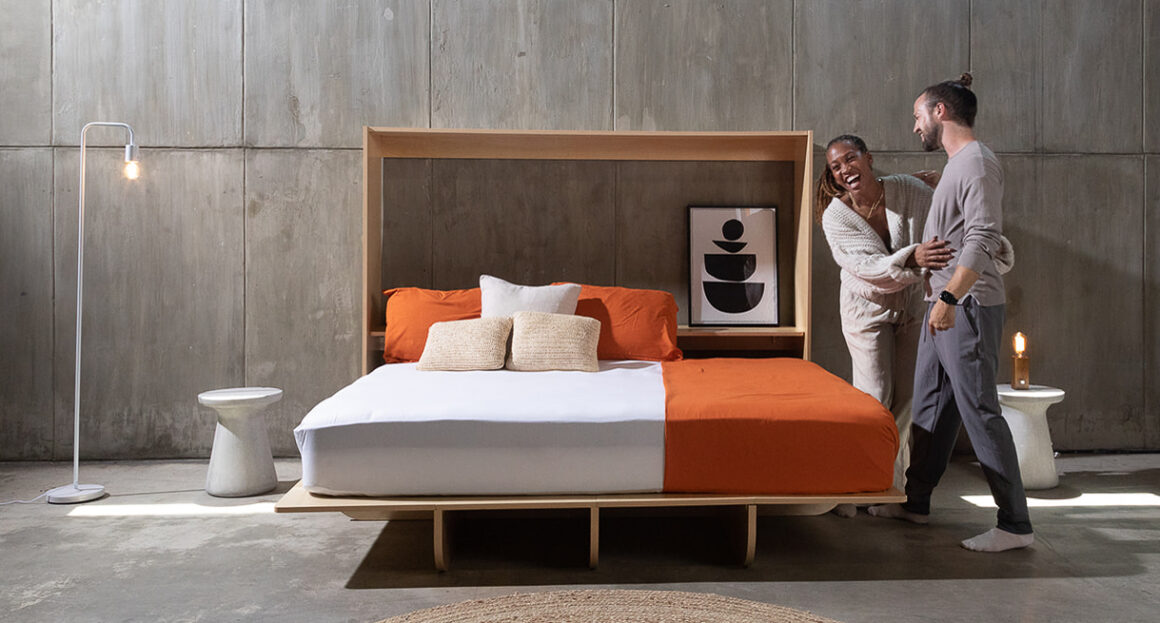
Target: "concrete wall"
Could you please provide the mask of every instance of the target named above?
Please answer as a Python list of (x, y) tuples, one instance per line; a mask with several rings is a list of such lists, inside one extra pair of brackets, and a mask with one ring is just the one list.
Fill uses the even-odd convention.
[[(117, 150), (96, 148), (89, 152), (82, 450), (84, 458), (206, 457), (212, 442), (213, 414), (195, 404), (198, 391), (242, 384), (276, 385), (287, 393), (268, 418), (276, 453), (296, 453), (290, 430), (310, 406), (353, 379), (358, 369), (359, 154), (361, 126), (699, 130), (812, 129), (819, 144), (844, 131), (864, 135), (885, 172), (942, 167), (942, 155), (921, 153), (911, 131), (911, 103), (922, 87), (970, 69), (981, 101), (978, 135), (999, 153), (1007, 170), (1006, 232), (1018, 249), (1018, 265), (1009, 278), (1008, 333), (1021, 329), (1031, 338), (1033, 381), (1066, 388), (1069, 397), (1050, 412), (1057, 449), (1160, 449), (1160, 333), (1160, 85), (1160, 0), (729, 0), (305, 0), (289, 3), (273, 0), (0, 0), (0, 427), (0, 459), (67, 458), (71, 452), (77, 165), (80, 126), (95, 119), (132, 122), (142, 149), (144, 176), (134, 184), (116, 177)], [(815, 359), (841, 375), (850, 365), (837, 323), (837, 271), (818, 232), (815, 242)], [(124, 139), (113, 129), (91, 131), (93, 145), (113, 146)]]

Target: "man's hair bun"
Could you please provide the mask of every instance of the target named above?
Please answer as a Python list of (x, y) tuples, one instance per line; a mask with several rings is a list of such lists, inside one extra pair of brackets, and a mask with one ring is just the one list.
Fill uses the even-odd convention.
[(973, 82), (973, 78), (971, 74), (967, 72), (963, 72), (957, 81), (960, 85), (966, 88), (969, 88)]

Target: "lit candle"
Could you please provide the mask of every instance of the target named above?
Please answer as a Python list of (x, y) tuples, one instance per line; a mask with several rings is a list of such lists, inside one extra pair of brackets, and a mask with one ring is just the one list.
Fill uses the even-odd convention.
[(1013, 341), (1013, 345), (1015, 353), (1013, 357), (1013, 375), (1011, 383), (1011, 388), (1019, 390), (1024, 390), (1029, 389), (1029, 358), (1026, 353), (1026, 338), (1021, 332), (1017, 332), (1014, 336)]

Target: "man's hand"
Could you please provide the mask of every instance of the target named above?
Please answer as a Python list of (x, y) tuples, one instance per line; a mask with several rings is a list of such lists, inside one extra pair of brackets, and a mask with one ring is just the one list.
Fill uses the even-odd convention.
[(932, 336), (936, 334), (936, 331), (944, 331), (955, 327), (955, 308), (940, 300), (934, 303), (929, 315), (928, 326)]

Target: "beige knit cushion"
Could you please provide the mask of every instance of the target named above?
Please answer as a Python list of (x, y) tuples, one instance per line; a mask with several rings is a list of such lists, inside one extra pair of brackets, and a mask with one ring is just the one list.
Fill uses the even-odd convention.
[(513, 314), (513, 324), (511, 352), (506, 365), (507, 369), (523, 371), (567, 370), (594, 372), (598, 370), (597, 350), (600, 334), (600, 321), (590, 317), (527, 311)]
[(504, 368), (507, 340), (512, 328), (512, 319), (503, 317), (436, 322), (429, 329), (424, 349), (417, 366), (419, 370), (437, 371), (492, 370)]

